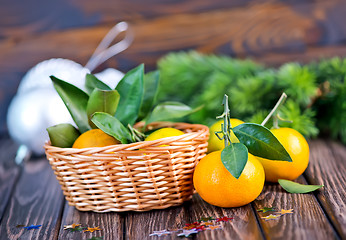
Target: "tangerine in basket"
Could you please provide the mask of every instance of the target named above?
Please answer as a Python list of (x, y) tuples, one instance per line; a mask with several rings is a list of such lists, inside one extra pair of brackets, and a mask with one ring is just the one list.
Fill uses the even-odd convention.
[[(215, 132), (221, 131), (221, 123), (222, 125), (224, 121), (222, 120), (220, 120), (216, 122), (209, 128), (210, 134), (210, 136), (208, 142), (208, 152), (211, 152), (221, 150), (225, 147), (224, 145), (224, 141), (219, 139), (215, 134)], [(230, 121), (232, 127), (235, 127), (245, 122), (235, 118), (231, 118)], [(239, 142), (237, 138), (232, 131), (230, 137), (232, 142)]]
[(282, 179), (293, 180), (297, 178), (304, 172), (308, 165), (309, 161), (309, 146), (305, 138), (297, 131), (291, 128), (279, 128), (270, 130), (283, 146), (289, 154), (292, 159), (292, 162), (282, 161), (273, 161), (258, 157), (256, 158), (260, 161), (264, 168), (266, 176), (266, 181), (273, 182), (278, 182), (278, 179)]
[(168, 128), (162, 128), (157, 130), (153, 132), (145, 138), (145, 141), (151, 141), (163, 138), (175, 136), (179, 136), (184, 134), (184, 132), (180, 130), (174, 128), (170, 128), (166, 127)]
[(78, 137), (74, 143), (72, 147), (75, 148), (82, 148), (97, 147), (101, 147), (118, 144), (121, 143), (113, 137), (107, 134), (100, 129), (92, 129), (85, 132)]
[(230, 172), (225, 168), (221, 160), (221, 151), (215, 151), (205, 156), (197, 165), (194, 172), (193, 179), (194, 186), (199, 195), (207, 202), (213, 205), (221, 207), (237, 207), (245, 205), (251, 202), (257, 198), (263, 189), (265, 178), (264, 170), (260, 162), (252, 154), (248, 153), (248, 160), (242, 173), (238, 179), (232, 176)]

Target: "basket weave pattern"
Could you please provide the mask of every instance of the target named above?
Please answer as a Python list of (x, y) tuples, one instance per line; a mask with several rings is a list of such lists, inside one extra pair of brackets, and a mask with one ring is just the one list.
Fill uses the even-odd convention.
[(146, 211), (154, 209), (162, 209), (172, 206), (179, 205), (192, 198), (193, 186), (192, 179), (194, 168), (200, 159), (206, 155), (209, 133), (209, 128), (203, 125), (180, 123), (160, 123), (149, 124), (149, 128), (172, 127), (185, 131), (184, 135), (150, 141), (91, 148), (79, 149), (53, 147), (48, 142), (45, 146), (46, 155), (62, 188), (65, 197), (69, 204), (82, 211), (108, 212), (113, 211), (117, 212), (128, 211)]

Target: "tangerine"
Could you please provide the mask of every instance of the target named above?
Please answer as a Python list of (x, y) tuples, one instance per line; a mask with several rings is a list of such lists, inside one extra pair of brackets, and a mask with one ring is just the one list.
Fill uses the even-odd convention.
[(100, 129), (92, 129), (85, 132), (78, 137), (75, 141), (72, 147), (75, 148), (82, 148), (97, 147), (101, 147), (118, 144), (121, 143), (113, 137), (107, 134)]
[(291, 128), (280, 128), (270, 130), (283, 146), (289, 154), (291, 156), (292, 162), (282, 161), (277, 161), (269, 160), (264, 158), (256, 157), (260, 161), (264, 168), (266, 176), (266, 181), (272, 182), (276, 182), (280, 179), (294, 180), (300, 176), (304, 172), (308, 165), (309, 161), (309, 146), (305, 138), (297, 131)]
[(175, 136), (179, 136), (184, 134), (184, 132), (180, 130), (174, 128), (170, 128), (166, 127), (168, 128), (162, 128), (157, 130), (153, 132), (148, 136), (145, 139), (145, 141), (151, 141), (163, 138)]
[[(222, 120), (220, 120), (216, 122), (209, 128), (210, 136), (208, 142), (208, 153), (215, 151), (222, 150), (224, 147), (224, 141), (219, 139), (215, 134), (215, 132), (221, 131), (221, 128), (224, 121)], [(235, 127), (245, 122), (238, 119), (232, 118), (231, 118), (230, 121), (232, 127)], [(232, 142), (234, 143), (239, 142), (239, 141), (232, 131), (230, 137)]]
[(248, 160), (242, 173), (238, 179), (232, 176), (230, 172), (225, 168), (221, 160), (221, 151), (217, 151), (210, 153), (200, 160), (195, 169), (193, 179), (194, 186), (199, 195), (207, 202), (213, 205), (221, 207), (237, 207), (245, 205), (251, 202), (257, 198), (263, 189), (265, 178), (264, 169), (256, 157), (249, 153), (248, 156)]

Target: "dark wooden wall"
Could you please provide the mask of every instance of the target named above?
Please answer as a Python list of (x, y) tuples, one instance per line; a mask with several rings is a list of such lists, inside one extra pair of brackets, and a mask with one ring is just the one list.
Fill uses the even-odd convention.
[(82, 64), (86, 63), (101, 39), (116, 22), (125, 20), (132, 24), (135, 35), (135, 40), (129, 49), (106, 62), (99, 68), (112, 67), (125, 71), (142, 62), (151, 69), (155, 68), (156, 60), (171, 51), (194, 49), (204, 52), (220, 53), (241, 58), (249, 57), (267, 65), (276, 66), (288, 61), (308, 62), (322, 57), (339, 56), (346, 56), (346, 1), (328, 0), (289, 0), (285, 1), (275, 0), (268, 1), (248, 0), (192, 0), (188, 1), (176, 0), (165, 1), (153, 0), (129, 0), (125, 1), (113, 0), (96, 1), (92, 0), (0, 0), (0, 132), (4, 133), (6, 129), (5, 119), (8, 105), (15, 93), (21, 79), (26, 72), (40, 61), (59, 57), (71, 59)]

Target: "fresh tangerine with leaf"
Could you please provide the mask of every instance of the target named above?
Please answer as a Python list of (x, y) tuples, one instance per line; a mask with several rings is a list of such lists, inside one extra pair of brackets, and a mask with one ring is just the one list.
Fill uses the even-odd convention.
[(118, 144), (121, 143), (113, 137), (107, 134), (100, 129), (92, 129), (85, 132), (78, 137), (75, 141), (72, 147), (75, 148), (82, 148), (97, 147), (101, 147)]
[(210, 204), (221, 207), (237, 207), (245, 205), (256, 199), (262, 191), (264, 185), (265, 177), (264, 169), (259, 161), (252, 154), (248, 153), (248, 160), (239, 178), (237, 179), (226, 169), (221, 160), (221, 151), (216, 151), (211, 153), (210, 153), (200, 160), (195, 169), (193, 177), (193, 181), (195, 189), (201, 197), (203, 199)]
[(266, 177), (266, 181), (272, 182), (276, 182), (280, 179), (293, 180), (297, 178), (304, 172), (308, 165), (309, 161), (309, 146), (305, 138), (297, 131), (291, 128), (279, 128), (270, 130), (283, 146), (289, 154), (293, 162), (281, 161), (274, 161), (259, 157), (256, 158), (260, 161), (264, 168)]
[[(208, 152), (211, 152), (221, 150), (225, 147), (224, 145), (224, 141), (219, 139), (215, 134), (215, 132), (220, 132), (221, 130), (222, 125), (224, 121), (222, 120), (220, 120), (216, 122), (209, 128), (210, 134), (210, 136), (208, 142)], [(235, 127), (245, 122), (242, 122), (244, 121), (234, 118), (230, 118), (230, 123), (232, 127)], [(231, 142), (239, 142), (237, 138), (231, 130), (231, 136), (230, 134)]]

